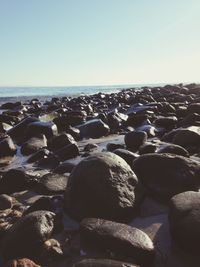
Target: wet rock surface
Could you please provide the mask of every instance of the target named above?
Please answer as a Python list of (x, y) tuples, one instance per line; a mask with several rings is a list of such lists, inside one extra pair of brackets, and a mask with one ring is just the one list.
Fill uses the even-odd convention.
[[(77, 97), (60, 97), (15, 101), (1, 102), (0, 113), (0, 266), (43, 266), (47, 267), (82, 266), (110, 266), (199, 267), (200, 258), (198, 254), (199, 240), (199, 226), (200, 138), (200, 111), (199, 107), (200, 87), (195, 84), (173, 85), (125, 89), (115, 93), (107, 94), (82, 95)], [(84, 231), (80, 220), (91, 217), (98, 218), (87, 221)], [(128, 253), (133, 246), (141, 248), (140, 252)], [(149, 244), (153, 244), (153, 251), (147, 249)], [(91, 233), (95, 241), (87, 240)], [(91, 249), (85, 247), (86, 243), (92, 245)]]

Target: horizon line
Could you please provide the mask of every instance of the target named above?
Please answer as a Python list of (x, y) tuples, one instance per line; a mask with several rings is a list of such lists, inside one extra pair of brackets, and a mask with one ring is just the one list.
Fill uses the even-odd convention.
[(46, 88), (55, 87), (96, 87), (117, 86), (143, 86), (160, 85), (164, 85), (171, 84), (175, 85), (182, 84), (189, 84), (193, 83), (196, 84), (200, 84), (200, 82), (195, 81), (191, 82), (190, 81), (188, 82), (158, 82), (152, 83), (154, 82), (146, 83), (128, 83), (110, 84), (96, 84), (78, 85), (0, 85), (0, 88), (5, 87), (10, 88), (15, 87), (13, 88), (17, 88), (36, 87), (42, 87)]

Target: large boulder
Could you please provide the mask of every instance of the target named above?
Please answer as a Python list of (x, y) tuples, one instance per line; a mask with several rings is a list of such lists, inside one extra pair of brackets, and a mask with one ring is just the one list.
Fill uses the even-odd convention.
[(200, 232), (200, 192), (195, 192), (189, 191), (187, 192), (181, 193), (173, 197), (170, 202), (170, 207), (169, 218), (171, 234), (174, 239), (181, 247), (187, 251), (192, 252), (199, 254)]
[(83, 248), (88, 249), (103, 251), (110, 251), (112, 255), (116, 258), (121, 260), (125, 260), (128, 258), (131, 262), (140, 264), (144, 264), (148, 263), (149, 265), (153, 262), (155, 255), (155, 249), (153, 244), (151, 240), (147, 234), (140, 230), (136, 228), (123, 224), (105, 220), (93, 218), (87, 218), (82, 221), (80, 227), (81, 244)]
[(110, 152), (101, 152), (88, 157), (81, 161), (73, 170), (70, 176), (65, 194), (65, 210), (75, 218), (79, 220), (86, 217), (97, 217), (109, 219), (120, 220), (125, 217), (132, 215), (132, 211), (134, 210), (136, 200), (134, 190), (137, 183), (137, 177), (126, 162), (120, 157)]
[(170, 154), (156, 154), (151, 154), (142, 155), (133, 162), (133, 170), (136, 174), (139, 180), (143, 181), (142, 182), (152, 195), (155, 196), (169, 199), (173, 196), (179, 193), (190, 190), (198, 190), (200, 183), (200, 167), (199, 163), (191, 159), (184, 157), (176, 155)]
[(31, 259), (37, 256), (40, 251), (44, 241), (50, 238), (55, 226), (56, 217), (54, 213), (47, 211), (36, 211), (24, 216), (19, 220), (9, 229), (2, 242), (2, 249), (1, 251), (4, 259), (13, 259), (21, 257), (27, 257)]
[(97, 119), (93, 119), (95, 120), (91, 120), (81, 125), (80, 125), (76, 127), (80, 130), (80, 134), (82, 138), (99, 138), (106, 135), (110, 132), (110, 130), (109, 126), (102, 121), (103, 120)]
[(0, 157), (11, 156), (15, 155), (15, 154), (17, 150), (15, 144), (14, 144), (12, 139), (9, 137), (6, 138), (1, 141), (0, 142)]

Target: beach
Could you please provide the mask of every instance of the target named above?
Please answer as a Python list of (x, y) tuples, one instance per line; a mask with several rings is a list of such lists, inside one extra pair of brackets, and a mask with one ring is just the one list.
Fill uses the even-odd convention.
[(1, 266), (13, 266), (20, 259), (31, 266), (57, 267), (61, 266), (83, 267), (87, 266), (120, 267), (124, 266), (137, 267), (199, 267), (198, 243), (200, 239), (198, 226), (200, 222), (200, 192), (200, 103), (200, 86), (196, 84), (135, 87), (109, 88), (101, 91), (97, 88), (75, 97), (71, 94), (36, 95), (0, 96), (0, 176), (0, 251)]

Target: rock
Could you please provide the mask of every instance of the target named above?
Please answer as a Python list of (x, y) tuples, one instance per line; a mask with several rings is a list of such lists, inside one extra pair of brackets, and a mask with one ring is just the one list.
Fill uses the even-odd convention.
[(25, 172), (24, 170), (18, 169), (11, 169), (4, 173), (1, 180), (0, 181), (0, 192), (4, 194), (4, 193), (9, 194), (25, 190), (29, 189), (29, 188), (34, 182)]
[(74, 169), (77, 164), (70, 162), (64, 162), (60, 164), (54, 171), (54, 173), (62, 174), (67, 173), (71, 173), (73, 169)]
[(24, 133), (27, 127), (30, 123), (38, 121), (38, 119), (34, 117), (28, 117), (24, 119), (10, 129), (9, 128), (8, 133), (12, 138), (16, 139), (24, 137)]
[(195, 113), (200, 114), (200, 103), (193, 103), (189, 105), (187, 110), (189, 114), (190, 113)]
[(68, 178), (67, 176), (53, 173), (49, 173), (42, 176), (40, 180), (34, 189), (34, 190), (40, 194), (49, 195), (61, 194), (64, 193), (67, 185)]
[(82, 160), (73, 170), (70, 176), (65, 194), (65, 211), (75, 218), (79, 220), (86, 217), (99, 217), (109, 219), (121, 220), (125, 217), (132, 215), (135, 205), (135, 196), (134, 189), (137, 182), (137, 178), (129, 166), (121, 157), (109, 152), (103, 152), (101, 153), (97, 153)]
[(149, 142), (146, 142), (144, 145), (140, 146), (139, 151), (139, 153), (140, 155), (152, 153), (156, 152), (157, 146), (157, 144)]
[(25, 258), (21, 258), (23, 259), (16, 259), (8, 261), (3, 267), (42, 267), (38, 265), (29, 259)]
[(169, 130), (173, 129), (176, 125), (178, 120), (177, 121), (177, 117), (173, 116), (169, 117), (158, 117), (154, 122), (157, 127), (161, 127), (166, 129)]
[(139, 267), (137, 264), (137, 266), (130, 263), (124, 262), (108, 259), (92, 259), (88, 258), (90, 259), (84, 259), (80, 261), (79, 261), (72, 265), (72, 267), (89, 267), (87, 266), (94, 267), (126, 267)]
[(188, 147), (194, 146), (198, 148), (200, 147), (200, 127), (196, 126), (191, 126), (189, 127), (180, 129), (175, 135), (173, 139), (173, 143), (181, 146), (185, 148), (190, 148)]
[(48, 197), (44, 196), (46, 197), (42, 197), (37, 200), (23, 213), (24, 215), (27, 214), (31, 213), (35, 211), (41, 210), (50, 211), (55, 213), (58, 214), (61, 210), (63, 200), (62, 197), (58, 196)]
[(147, 140), (147, 136), (146, 132), (140, 131), (132, 131), (134, 132), (130, 132), (126, 134), (124, 139), (127, 149), (134, 152), (138, 150), (140, 146), (144, 144)]
[(44, 148), (42, 149), (41, 149), (30, 156), (27, 161), (28, 163), (32, 163), (40, 160), (46, 158), (51, 155), (51, 152), (48, 150)]
[(13, 204), (12, 203), (12, 197), (9, 196), (5, 194), (1, 194), (3, 195), (0, 195), (0, 210), (2, 210), (11, 209)]
[(40, 253), (41, 247), (44, 241), (50, 238), (53, 232), (55, 225), (56, 217), (54, 213), (46, 211), (36, 211), (24, 216), (19, 220), (9, 229), (2, 242), (2, 254), (4, 259), (10, 259), (23, 257), (27, 257), (31, 259), (37, 257)]
[(124, 147), (124, 144), (110, 143), (109, 142), (106, 146), (107, 151), (113, 152), (114, 150), (119, 149), (124, 149), (125, 145)]
[(109, 251), (114, 254), (114, 258), (122, 260), (127, 260), (134, 263), (143, 264), (149, 264), (149, 265), (153, 262), (155, 255), (155, 249), (153, 244), (150, 238), (142, 231), (136, 228), (123, 224), (105, 220), (92, 218), (87, 218), (82, 221), (80, 227), (80, 231), (81, 243), (83, 248), (96, 250), (103, 251)]
[(159, 153), (168, 153), (172, 154), (179, 155), (186, 157), (189, 157), (189, 154), (187, 150), (182, 147), (178, 145), (173, 144), (169, 144), (165, 143), (167, 144), (162, 144), (157, 148), (156, 152)]
[(108, 135), (108, 134), (110, 131), (109, 126), (105, 124), (102, 120), (96, 119), (95, 120), (91, 120), (81, 125), (77, 126), (80, 131), (81, 137), (84, 138), (100, 138), (100, 137)]
[(116, 149), (112, 152), (114, 153), (122, 158), (132, 167), (133, 162), (138, 156), (137, 154), (125, 149)]
[(170, 228), (173, 239), (184, 249), (189, 252), (196, 253), (199, 255), (199, 251), (200, 233), (199, 229), (200, 221), (200, 192), (195, 192), (190, 191), (182, 193), (176, 195), (171, 199), (170, 204), (169, 220), (170, 224)]
[(1, 109), (13, 109), (21, 105), (21, 102), (17, 102), (13, 103), (11, 102), (7, 102), (3, 104), (2, 104), (0, 108)]
[(60, 161), (64, 161), (69, 159), (77, 157), (79, 154), (79, 149), (76, 143), (71, 144), (67, 145), (60, 149), (56, 151), (55, 152), (55, 153), (58, 157), (60, 160)]
[(25, 134), (27, 138), (35, 137), (41, 134), (44, 134), (48, 140), (56, 135), (57, 135), (57, 127), (54, 123), (50, 122), (43, 122), (37, 121), (29, 124), (27, 126)]
[(133, 170), (136, 174), (138, 178), (145, 186), (151, 194), (155, 197), (160, 197), (164, 199), (169, 199), (173, 196), (177, 194), (185, 191), (194, 190), (194, 191), (198, 190), (200, 183), (200, 167), (199, 163), (188, 158), (176, 155), (170, 154), (147, 154), (139, 157), (133, 163)]
[(58, 157), (58, 156), (50, 154), (48, 157), (44, 158), (43, 158), (37, 162), (37, 166), (44, 169), (50, 169), (50, 170), (54, 169), (58, 167), (60, 163), (60, 161)]
[(66, 130), (65, 130), (67, 134), (69, 134), (73, 136), (73, 137), (76, 141), (79, 140), (80, 140), (80, 130), (77, 128), (70, 126), (68, 126)]
[(200, 125), (200, 115), (196, 113), (191, 113), (189, 114), (180, 121), (179, 124), (181, 126), (186, 126), (184, 127), (191, 126), (196, 126)]
[(54, 137), (49, 143), (48, 146), (50, 150), (55, 151), (64, 147), (65, 146), (75, 143), (75, 142), (74, 138), (69, 134), (63, 133), (59, 135)]
[(26, 142), (22, 144), (21, 149), (21, 153), (24, 155), (29, 155), (34, 153), (47, 146), (47, 140), (45, 136), (46, 135), (42, 135), (38, 137), (33, 137), (31, 138)]
[(8, 137), (6, 138), (1, 141), (0, 142), (0, 157), (10, 156), (14, 156), (15, 155), (17, 150), (15, 145), (10, 137)]
[(98, 148), (98, 145), (97, 144), (89, 143), (86, 145), (85, 144), (84, 151), (87, 152), (93, 151), (93, 150)]

